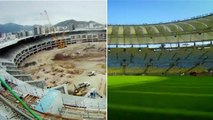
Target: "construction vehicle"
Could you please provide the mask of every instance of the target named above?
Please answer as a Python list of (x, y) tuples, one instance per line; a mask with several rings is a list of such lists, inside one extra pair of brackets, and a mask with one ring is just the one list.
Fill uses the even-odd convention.
[(77, 85), (79, 86), (77, 86), (74, 84), (75, 89), (73, 94), (77, 96), (82, 96), (86, 94), (87, 93), (87, 89), (90, 85), (90, 83), (86, 82), (84, 82)]
[(95, 73), (95, 71), (92, 71), (88, 73), (88, 75), (89, 77), (97, 75)]
[(91, 88), (93, 89), (89, 89), (91, 90), (84, 96), (95, 99), (98, 98), (103, 98), (103, 96), (102, 96), (97, 92), (96, 88)]
[(77, 85), (80, 87), (89, 87), (90, 85), (90, 83), (88, 82), (84, 82)]

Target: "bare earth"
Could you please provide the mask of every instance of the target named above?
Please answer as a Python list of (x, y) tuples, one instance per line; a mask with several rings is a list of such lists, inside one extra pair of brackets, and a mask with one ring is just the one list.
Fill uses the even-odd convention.
[[(105, 42), (101, 43), (100, 42), (98, 43), (86, 43), (69, 45), (68, 47), (61, 49), (57, 49), (57, 48), (50, 50), (42, 51), (36, 54), (31, 56), (24, 61), (21, 66), (23, 66), (21, 68), (24, 72), (32, 75), (33, 79), (41, 80), (45, 80), (46, 83), (48, 87), (53, 87), (64, 84), (67, 84), (69, 92), (71, 94), (74, 90), (74, 85), (78, 85), (80, 83), (84, 82), (88, 82), (92, 85), (86, 90), (88, 91), (92, 88), (96, 88), (97, 91), (100, 95), (105, 96), (106, 94), (106, 71), (105, 46)], [(89, 78), (88, 73), (92, 71), (95, 71), (96, 75), (90, 77)], [(35, 64), (31, 64), (27, 66), (25, 65), (34, 62)]]

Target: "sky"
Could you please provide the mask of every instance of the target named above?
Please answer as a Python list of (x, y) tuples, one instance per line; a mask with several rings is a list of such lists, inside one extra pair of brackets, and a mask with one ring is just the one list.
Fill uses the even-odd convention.
[(213, 0), (108, 0), (108, 23), (111, 24), (143, 24), (145, 23), (152, 24), (150, 23), (168, 22), (176, 20), (180, 20), (187, 19), (191, 17), (193, 17), (213, 12)]
[(0, 1), (0, 24), (10, 23), (14, 23), (24, 25), (44, 24), (48, 24), (48, 20), (43, 16), (41, 14), (42, 12), (43, 14), (45, 9), (48, 13), (51, 23), (54, 24), (65, 20), (74, 19), (80, 21), (88, 21), (92, 20), (103, 24), (106, 24), (106, 0), (79, 0), (59, 1), (48, 1), (30, 0), (28, 1)]

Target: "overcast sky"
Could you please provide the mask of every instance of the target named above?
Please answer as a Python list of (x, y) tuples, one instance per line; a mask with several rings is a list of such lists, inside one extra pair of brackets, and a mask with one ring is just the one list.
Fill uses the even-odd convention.
[(42, 17), (40, 13), (43, 13), (44, 10), (47, 10), (50, 19), (52, 24), (55, 24), (62, 21), (70, 19), (74, 19), (80, 21), (89, 21), (91, 20), (104, 24), (106, 23), (106, 1), (104, 0), (80, 0), (60, 1), (34, 1), (30, 0), (32, 1), (0, 1), (0, 24), (10, 23), (11, 22), (24, 25), (44, 24), (48, 24), (47, 18), (46, 20), (44, 16)]

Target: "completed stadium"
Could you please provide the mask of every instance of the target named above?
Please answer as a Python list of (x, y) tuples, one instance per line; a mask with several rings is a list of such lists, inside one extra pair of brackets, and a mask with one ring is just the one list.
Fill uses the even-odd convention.
[(213, 100), (213, 83), (212, 79), (213, 73), (213, 46), (213, 14), (207, 14), (207, 15), (195, 17), (184, 20), (179, 20), (166, 23), (134, 25), (108, 25), (108, 73), (109, 77), (108, 84), (108, 97), (109, 119), (128, 119), (161, 120), (208, 120), (213, 119), (213, 105), (211, 104)]

